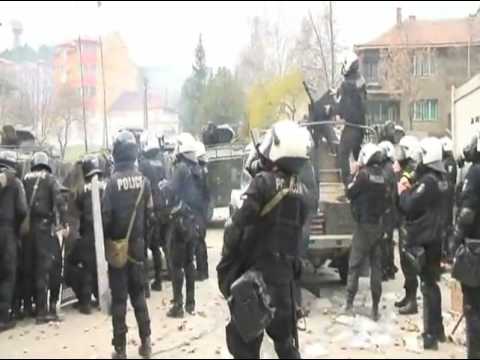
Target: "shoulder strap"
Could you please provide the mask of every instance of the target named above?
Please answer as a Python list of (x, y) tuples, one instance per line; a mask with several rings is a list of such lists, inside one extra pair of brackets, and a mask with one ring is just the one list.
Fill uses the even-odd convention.
[(39, 183), (41, 178), (39, 175), (39, 178), (38, 176), (34, 185), (33, 191), (29, 202), (29, 208), (31, 211), (32, 205), (33, 207), (34, 200), (38, 191), (39, 185)]
[(263, 217), (265, 216), (277, 206), (284, 197), (293, 192), (293, 189), (297, 182), (297, 180), (296, 176), (292, 176), (290, 179), (289, 187), (288, 188), (284, 188), (277, 192), (274, 196), (263, 208), (260, 213), (260, 216)]
[(132, 215), (130, 221), (128, 229), (126, 238), (128, 243), (132, 231), (133, 230), (133, 226), (135, 222), (137, 211), (144, 193), (145, 185), (145, 180), (143, 180), (142, 186), (137, 199)]

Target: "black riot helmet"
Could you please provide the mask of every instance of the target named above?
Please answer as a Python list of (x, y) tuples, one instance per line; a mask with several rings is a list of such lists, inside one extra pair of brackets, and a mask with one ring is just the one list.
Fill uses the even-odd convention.
[(0, 151), (0, 168), (5, 167), (3, 168), (15, 169), (17, 164), (17, 154), (13, 151), (6, 150), (4, 151)]
[(138, 145), (135, 136), (129, 131), (123, 130), (117, 134), (114, 140), (113, 147), (113, 157), (115, 162), (136, 162), (138, 155)]
[(102, 174), (103, 172), (101, 169), (100, 165), (100, 161), (98, 157), (98, 156), (90, 154), (91, 155), (85, 155), (82, 160), (82, 167), (83, 173), (85, 178), (89, 178), (97, 174)]
[(33, 156), (31, 164), (31, 171), (45, 169), (51, 173), (52, 171), (50, 164), (50, 161), (48, 155), (44, 152), (36, 152)]

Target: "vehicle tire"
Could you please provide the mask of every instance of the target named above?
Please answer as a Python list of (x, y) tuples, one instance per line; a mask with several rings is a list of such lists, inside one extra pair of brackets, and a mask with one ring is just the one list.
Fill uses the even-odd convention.
[(348, 278), (349, 262), (349, 251), (348, 253), (340, 257), (337, 261), (337, 267), (340, 277), (341, 283), (346, 286)]

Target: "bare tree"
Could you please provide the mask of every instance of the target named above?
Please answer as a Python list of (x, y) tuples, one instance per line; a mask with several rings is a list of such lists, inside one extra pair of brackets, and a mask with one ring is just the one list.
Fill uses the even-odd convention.
[(60, 153), (63, 160), (66, 150), (69, 140), (71, 127), (73, 123), (81, 119), (82, 110), (80, 94), (71, 87), (66, 86), (59, 89), (55, 96), (55, 100), (53, 104), (52, 116), (49, 124), (48, 133), (56, 136), (58, 142)]
[(8, 122), (14, 125), (18, 124), (30, 126), (37, 135), (40, 141), (44, 141), (46, 136), (46, 131), (51, 113), (53, 97), (53, 86), (52, 67), (46, 64), (40, 62), (36, 63), (28, 63), (17, 65), (17, 69), (12, 69), (8, 72), (4, 72), (1, 76), (2, 89), (0, 93), (0, 114), (3, 123)]
[[(414, 110), (412, 105), (418, 100), (420, 93), (420, 89), (418, 81), (418, 77), (428, 74), (433, 70), (434, 49), (424, 48), (416, 48), (409, 46), (408, 36), (403, 34), (404, 40), (402, 46), (392, 47), (385, 49), (380, 53), (379, 70), (379, 77), (382, 88), (390, 94), (391, 98), (400, 101), (404, 101), (411, 108), (408, 112), (409, 127), (412, 129), (415, 116)], [(426, 71), (426, 74), (418, 73), (418, 71), (422, 72)]]
[(344, 49), (338, 42), (338, 28), (334, 14), (334, 4), (331, 2), (325, 2), (321, 12), (315, 15), (309, 11), (302, 21), (300, 32), (296, 39), (295, 50), (295, 61), (302, 71), (306, 80), (315, 91), (317, 96), (324, 93), (327, 89), (336, 87), (339, 77), (337, 70), (337, 61), (339, 53)]
[(16, 88), (14, 83), (15, 79), (14, 74), (11, 70), (3, 66), (0, 70), (0, 125), (5, 125), (12, 121), (12, 109), (16, 101), (15, 95), (16, 93)]
[(254, 84), (267, 81), (275, 77), (281, 77), (292, 71), (295, 66), (294, 55), (295, 57), (294, 48), (295, 42), (293, 37), (284, 31), (283, 17), (280, 15), (274, 20), (261, 17), (255, 17), (252, 21), (250, 42), (246, 48), (242, 51), (237, 69), (237, 74), (247, 90)]

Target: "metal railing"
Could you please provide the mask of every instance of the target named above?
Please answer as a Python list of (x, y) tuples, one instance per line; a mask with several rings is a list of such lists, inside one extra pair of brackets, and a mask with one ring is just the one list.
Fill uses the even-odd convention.
[(350, 123), (343, 121), (330, 120), (326, 121), (306, 122), (298, 124), (301, 126), (312, 127), (326, 125), (342, 125), (362, 129), (365, 133), (364, 142), (370, 142), (377, 143), (379, 136), (377, 132), (373, 127), (369, 126)]

